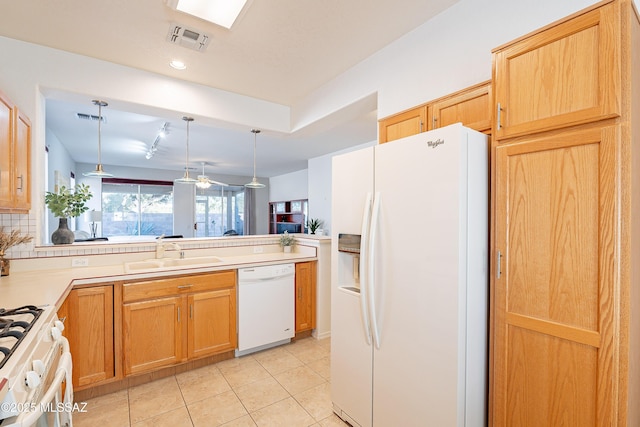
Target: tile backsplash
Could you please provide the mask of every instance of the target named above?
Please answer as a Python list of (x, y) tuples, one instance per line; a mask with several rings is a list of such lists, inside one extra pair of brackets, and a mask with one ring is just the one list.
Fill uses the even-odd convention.
[[(100, 242), (84, 244), (49, 246), (36, 246), (36, 242), (14, 246), (8, 250), (6, 256), (11, 259), (22, 259), (87, 255), (120, 254), (125, 253), (155, 251), (155, 242), (151, 241), (141, 242), (117, 242)], [(203, 249), (225, 247), (278, 244), (278, 236), (239, 236), (235, 238), (223, 238), (199, 239), (180, 241), (180, 246), (184, 249)], [(0, 225), (7, 231), (18, 229), (24, 234), (36, 236), (36, 219), (29, 214), (0, 214)]]
[[(36, 233), (36, 218), (31, 214), (0, 214), (0, 226), (5, 228), (5, 232), (17, 229), (21, 231), (22, 234), (27, 234), (35, 237)], [(27, 258), (38, 257), (34, 251), (35, 243), (33, 240), (31, 243), (14, 246), (8, 250), (6, 256), (9, 258)]]

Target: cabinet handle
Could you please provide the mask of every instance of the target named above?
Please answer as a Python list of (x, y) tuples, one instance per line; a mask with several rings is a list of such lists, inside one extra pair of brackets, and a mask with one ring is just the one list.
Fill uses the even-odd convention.
[(500, 130), (501, 128), (501, 114), (502, 110), (501, 103), (498, 102), (497, 105), (497, 129)]
[(20, 181), (20, 185), (17, 188), (17, 190), (22, 191), (23, 189), (23, 175), (21, 175), (16, 178)]
[(423, 131), (423, 123), (421, 119), (420, 124), (420, 133), (424, 132)]
[(436, 127), (436, 123), (437, 119), (434, 114), (434, 116), (432, 116), (432, 129), (435, 129)]
[(192, 287), (194, 285), (190, 284), (186, 284), (188, 285), (178, 285), (177, 288), (180, 289), (188, 289)]
[(177, 321), (180, 322), (181, 312), (179, 305), (177, 308)]
[(496, 278), (499, 279), (500, 279), (501, 275), (501, 257), (502, 259), (501, 251), (497, 251), (496, 268)]

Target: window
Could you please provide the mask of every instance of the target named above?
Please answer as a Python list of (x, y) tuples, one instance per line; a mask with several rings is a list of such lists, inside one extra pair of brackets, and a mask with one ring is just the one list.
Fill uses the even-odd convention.
[(213, 186), (205, 190), (198, 189), (196, 193), (196, 237), (208, 237), (221, 236), (233, 230), (239, 235), (243, 235), (244, 223), (244, 187), (240, 186)]
[(114, 236), (146, 236), (173, 235), (173, 186), (171, 182), (160, 182), (114, 179), (104, 179), (102, 187), (102, 219), (103, 235), (107, 237)]

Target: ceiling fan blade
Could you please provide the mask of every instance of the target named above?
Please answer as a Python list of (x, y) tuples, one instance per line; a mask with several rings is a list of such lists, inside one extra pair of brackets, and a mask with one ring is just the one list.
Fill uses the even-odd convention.
[(209, 183), (221, 186), (228, 186), (229, 184), (224, 183), (217, 181), (209, 179), (208, 180)]

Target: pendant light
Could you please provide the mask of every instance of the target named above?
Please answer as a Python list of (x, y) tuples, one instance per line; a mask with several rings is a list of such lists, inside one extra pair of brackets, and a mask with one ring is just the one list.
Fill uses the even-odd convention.
[(198, 175), (197, 179), (196, 186), (201, 189), (207, 189), (213, 184), (221, 186), (228, 186), (228, 184), (212, 180), (207, 176), (206, 177), (204, 169), (205, 165), (205, 162), (201, 162), (202, 164), (202, 175)]
[(107, 102), (99, 100), (92, 100), (93, 104), (98, 106), (98, 161), (95, 170), (90, 172), (85, 173), (82, 175), (89, 177), (113, 177), (113, 175), (104, 171), (102, 166), (101, 159), (101, 128), (102, 118), (101, 111), (102, 107), (108, 106)]
[(194, 119), (191, 117), (184, 116), (182, 119), (186, 122), (186, 128), (187, 132), (186, 141), (186, 152), (185, 169), (185, 173), (183, 177), (178, 179), (174, 180), (174, 183), (189, 184), (194, 184), (197, 180), (189, 176), (188, 161), (189, 163), (189, 125)]
[(256, 146), (257, 134), (261, 132), (259, 129), (252, 129), (251, 132), (254, 133), (254, 153), (253, 174), (253, 178), (251, 182), (246, 184), (245, 183), (245, 187), (250, 188), (254, 188), (256, 189), (265, 187), (265, 184), (263, 184), (257, 181), (256, 176)]

